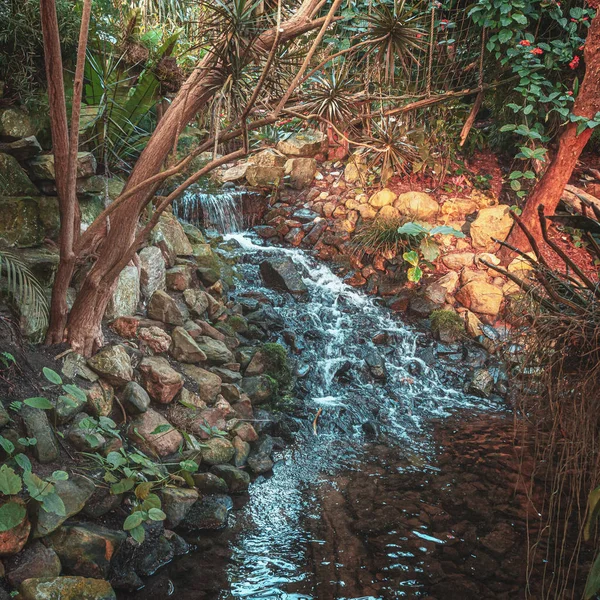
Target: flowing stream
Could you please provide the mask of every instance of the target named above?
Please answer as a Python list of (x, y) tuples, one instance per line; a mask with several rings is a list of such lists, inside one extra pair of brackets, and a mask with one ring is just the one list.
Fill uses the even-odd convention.
[[(344, 284), (330, 269), (301, 250), (265, 246), (249, 233), (226, 234), (225, 239), (239, 256), (244, 277), (233, 296), (266, 297), (281, 320), (270, 341), (295, 340), (296, 402), (285, 410), (293, 416), (281, 420), (293, 441), (278, 453), (272, 475), (257, 478), (246, 497), (236, 497), (227, 530), (206, 534), (195, 540), (199, 550), (177, 560), (157, 574), (134, 598), (223, 599), (346, 599), (367, 600), (401, 598), (474, 599), (523, 597), (524, 544), (524, 496), (514, 492), (511, 425), (503, 404), (469, 396), (462, 391), (469, 366), (482, 366), (488, 357), (477, 347), (446, 347), (433, 341), (427, 333), (407, 324), (372, 298)], [(258, 266), (265, 258), (287, 254), (300, 270), (309, 292), (302, 300), (262, 287)]]

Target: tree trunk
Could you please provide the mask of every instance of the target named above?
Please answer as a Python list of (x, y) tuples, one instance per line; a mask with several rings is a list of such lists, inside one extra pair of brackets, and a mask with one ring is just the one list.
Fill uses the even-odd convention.
[[(588, 128), (578, 135), (577, 130), (578, 124), (569, 122), (561, 134), (557, 151), (547, 170), (534, 188), (526, 203), (521, 219), (540, 246), (544, 245), (538, 217), (538, 206), (543, 205), (545, 214), (550, 216), (554, 213), (581, 154), (592, 134), (592, 129)], [(573, 108), (573, 114), (591, 119), (600, 111), (600, 17), (597, 12), (590, 25), (584, 49), (586, 72)], [(520, 228), (515, 226), (511, 232), (508, 242), (512, 245), (526, 251), (531, 249), (526, 237)]]
[[(67, 340), (75, 350), (85, 355), (90, 355), (103, 344), (101, 321), (118, 276), (116, 269), (120, 264), (129, 262), (136, 250), (135, 241), (139, 218), (160, 184), (153, 184), (136, 192), (114, 210), (106, 227), (105, 235), (97, 249), (98, 258), (86, 276), (69, 315), (66, 330)], [(143, 183), (160, 171), (180, 132), (210, 100), (222, 85), (223, 70), (209, 53), (185, 83), (161, 119), (135, 166), (125, 188), (124, 193)], [(255, 45), (267, 53), (275, 43), (283, 43), (324, 24), (326, 19), (312, 19), (312, 14), (319, 5), (319, 0), (306, 0), (294, 17), (281, 25), (278, 36), (275, 28), (268, 29), (256, 40)], [(103, 224), (94, 224), (89, 228), (99, 229)]]

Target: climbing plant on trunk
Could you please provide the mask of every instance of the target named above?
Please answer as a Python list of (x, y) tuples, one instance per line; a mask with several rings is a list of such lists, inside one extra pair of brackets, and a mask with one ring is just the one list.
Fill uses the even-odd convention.
[[(122, 194), (80, 236), (77, 201), (73, 181), (67, 177), (57, 182), (61, 219), (59, 272), (54, 285), (48, 343), (55, 343), (65, 340), (81, 354), (90, 355), (103, 343), (101, 321), (121, 271), (135, 256), (162, 213), (183, 190), (214, 168), (245, 155), (248, 150), (246, 140), (248, 129), (274, 122), (307, 68), (309, 59), (341, 4), (341, 0), (333, 0), (325, 17), (315, 16), (325, 3), (320, 0), (303, 0), (298, 9), (285, 21), (281, 22), (281, 1), (279, 5), (277, 24), (256, 36), (252, 41), (252, 50), (245, 59), (250, 60), (260, 55), (268, 56), (263, 72), (239, 120), (219, 135), (218, 140), (222, 142), (238, 137), (244, 140), (242, 148), (223, 157), (211, 161), (203, 169), (191, 176), (166, 198), (159, 200), (149, 220), (140, 229), (139, 224), (147, 206), (152, 202), (159, 186), (169, 177), (184, 170), (199, 153), (213, 148), (216, 140), (209, 138), (190, 155), (167, 169), (163, 168), (183, 129), (218, 94), (229, 75), (230, 66), (226, 53), (208, 52), (188, 78), (164, 114), (133, 169)], [(50, 105), (55, 152), (58, 156), (57, 169), (69, 174), (76, 162), (77, 121), (73, 110), (70, 139), (68, 135), (58, 29), (54, 0), (41, 0), (44, 36), (47, 51), (45, 58), (49, 85), (52, 89)], [(264, 83), (277, 47), (319, 27), (321, 30), (299, 71), (273, 112), (266, 117), (250, 123), (246, 121)], [(76, 262), (94, 255), (95, 261), (85, 276), (69, 313), (66, 309), (66, 295)], [(75, 88), (74, 105), (80, 102), (80, 89)], [(86, 35), (80, 39), (80, 50), (85, 51)]]

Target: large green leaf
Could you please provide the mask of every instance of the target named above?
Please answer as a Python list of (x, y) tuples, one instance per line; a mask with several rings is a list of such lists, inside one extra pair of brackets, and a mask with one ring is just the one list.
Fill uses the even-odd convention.
[(10, 501), (0, 507), (0, 532), (5, 532), (15, 527), (21, 523), (25, 517), (26, 513), (25, 507), (21, 504), (16, 502)]
[(22, 490), (22, 482), (21, 477), (18, 476), (13, 469), (4, 464), (0, 469), (0, 492), (4, 495), (16, 495)]
[(423, 256), (426, 261), (431, 262), (435, 261), (438, 257), (440, 253), (439, 247), (436, 241), (430, 237), (425, 237), (420, 243), (419, 247)]
[(126, 531), (133, 529), (140, 525), (144, 521), (144, 516), (140, 510), (131, 514), (127, 517), (123, 525), (123, 529)]
[(397, 229), (397, 232), (402, 235), (411, 236), (417, 236), (428, 233), (427, 229), (417, 223), (409, 222), (404, 224)]
[(43, 510), (47, 512), (55, 514), (59, 516), (66, 516), (66, 509), (63, 501), (61, 497), (54, 491), (53, 493), (43, 496), (41, 500)]
[(593, 598), (600, 590), (600, 554), (598, 554), (588, 575), (585, 588), (584, 595), (585, 600), (589, 600)]
[(44, 410), (51, 410), (55, 407), (45, 398), (41, 397), (33, 397), (24, 400), (23, 403), (28, 406)]

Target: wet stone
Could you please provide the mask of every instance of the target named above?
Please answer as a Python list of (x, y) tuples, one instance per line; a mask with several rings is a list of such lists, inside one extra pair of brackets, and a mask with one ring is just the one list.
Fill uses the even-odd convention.
[(181, 528), (188, 531), (221, 529), (226, 526), (228, 518), (228, 514), (231, 503), (227, 496), (217, 495), (209, 495), (201, 498), (193, 505), (180, 525)]
[(226, 482), (228, 487), (229, 492), (233, 494), (247, 491), (250, 481), (250, 476), (244, 471), (232, 465), (220, 464), (222, 465), (216, 465), (211, 468), (211, 472), (213, 473)]
[(212, 473), (197, 473), (192, 476), (195, 484), (201, 494), (223, 494), (227, 493), (228, 489), (227, 483), (223, 479)]

